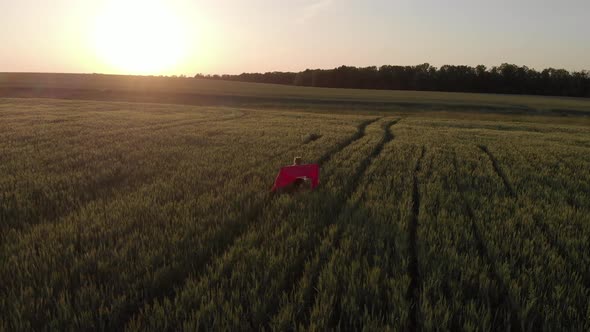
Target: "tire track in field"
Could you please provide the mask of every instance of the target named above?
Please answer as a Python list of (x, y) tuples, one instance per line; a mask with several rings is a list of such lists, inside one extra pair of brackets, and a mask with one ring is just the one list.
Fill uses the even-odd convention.
[[(582, 270), (581, 270), (580, 266), (571, 256), (557, 238), (556, 234), (550, 230), (546, 223), (542, 220), (533, 216), (534, 221), (532, 228), (538, 230), (541, 236), (539, 239), (546, 242), (549, 248), (550, 248), (562, 259), (565, 269), (564, 273), (575, 273), (579, 275), (581, 285), (586, 289), (590, 289), (590, 275)], [(496, 172), (502, 180), (508, 192), (508, 196), (514, 200), (516, 209), (521, 202), (519, 198), (499, 165), (498, 161), (491, 153), (487, 147), (483, 145), (477, 146), (485, 153), (487, 154), (491, 161)]]
[(517, 198), (517, 195), (512, 185), (509, 181), (506, 175), (500, 166), (499, 163), (495, 157), (488, 148), (487, 146), (483, 145), (478, 145), (478, 146), (489, 158), (497, 175), (501, 178), (505, 187), (508, 192), (513, 198)]
[(583, 266), (573, 258), (570, 252), (558, 237), (555, 231), (549, 226), (547, 222), (538, 216), (533, 215), (534, 226), (538, 229), (550, 246), (563, 258), (564, 262), (570, 270), (579, 274), (581, 278), (581, 281), (586, 289), (590, 289), (590, 268), (586, 267), (586, 269), (579, 267)]
[(332, 149), (322, 156), (316, 161), (320, 166), (324, 164), (330, 160), (335, 154), (341, 151), (345, 148), (366, 135), (366, 128), (371, 124), (381, 119), (382, 118), (375, 118), (373, 119), (364, 121), (357, 126), (357, 132), (350, 137), (344, 141), (338, 144)]
[[(316, 163), (321, 166), (327, 162), (332, 159), (333, 156), (344, 149), (351, 144), (365, 136), (366, 127), (375, 122), (381, 119), (381, 117), (363, 121), (357, 126), (357, 131), (352, 135), (343, 141), (336, 144), (333, 148), (329, 150), (316, 160)], [(272, 156), (278, 156), (283, 154), (293, 149), (295, 146), (294, 147), (287, 149), (283, 152), (276, 153)], [(251, 170), (249, 174), (253, 173)]]
[[(579, 266), (569, 253), (562, 243), (558, 239), (556, 235), (549, 227), (545, 221), (538, 218), (533, 217), (534, 221), (534, 226), (541, 234), (547, 242), (557, 253), (564, 261), (571, 271), (579, 273), (582, 279), (582, 282), (586, 288), (590, 288), (590, 273), (587, 271), (580, 270)], [(478, 147), (485, 153), (488, 155), (493, 165), (494, 170), (502, 180), (506, 189), (512, 198), (518, 203), (519, 198), (518, 195), (513, 188), (507, 177), (499, 165), (497, 160), (485, 145), (479, 145)]]
[(558, 239), (556, 234), (549, 227), (545, 221), (533, 215), (534, 226), (538, 229), (550, 246), (554, 248), (560, 257), (561, 256), (563, 258), (564, 262), (569, 268), (570, 270), (579, 274), (581, 278), (582, 283), (586, 289), (590, 289), (590, 274), (588, 270), (584, 271), (584, 269), (580, 268), (581, 264), (575, 263), (576, 261), (571, 255), (566, 248), (562, 242)]
[[(364, 196), (364, 192), (349, 207), (346, 203), (354, 193), (359, 190), (360, 181), (366, 173), (366, 172), (375, 159), (380, 155), (385, 145), (393, 140), (394, 136), (390, 129), (402, 119), (397, 119), (383, 124), (384, 133), (380, 141), (366, 158), (361, 163), (351, 178), (350, 184), (346, 189), (346, 193), (338, 204), (338, 208), (334, 214), (337, 217), (322, 227), (322, 232), (324, 233), (341, 218), (345, 212), (352, 212), (357, 209)], [(287, 294), (291, 294), (293, 290), (300, 282), (307, 271), (304, 267), (295, 270), (299, 271), (293, 280), (285, 289), (283, 292)], [(329, 260), (330, 254), (325, 257), (319, 259), (317, 265), (310, 268), (314, 271), (310, 285), (317, 285), (317, 281), (321, 272), (320, 268), (324, 262)], [(311, 250), (311, 254), (302, 262), (306, 262), (318, 255), (319, 247), (330, 234), (326, 234)], [(339, 242), (343, 229), (340, 226), (332, 236), (333, 244), (331, 254), (339, 246)], [(268, 314), (269, 319), (264, 328), (271, 329), (270, 323), (273, 317), (277, 315), (282, 308), (278, 305), (275, 311)], [(317, 292), (312, 292), (309, 301), (310, 305), (316, 302)], [(311, 313), (310, 311), (302, 322), (305, 326), (309, 326), (309, 320)], [(313, 305), (308, 309), (313, 310)]]
[(415, 331), (420, 330), (419, 326), (420, 316), (420, 294), (422, 286), (422, 281), (420, 275), (417, 251), (417, 232), (420, 207), (420, 196), (418, 175), (422, 167), (421, 162), (426, 153), (426, 148), (422, 146), (421, 153), (417, 160), (413, 177), (412, 208), (412, 215), (409, 221), (408, 229), (409, 233), (409, 256), (408, 273), (411, 279), (406, 296), (410, 305), (410, 312), (407, 325), (409, 331)]
[[(238, 239), (248, 231), (250, 223), (239, 223), (230, 221), (226, 226), (224, 232), (220, 232), (218, 241), (215, 243), (221, 243), (218, 248), (208, 251), (207, 257), (202, 258), (203, 262), (198, 271), (193, 272), (196, 276), (200, 275), (207, 265), (218, 255), (228, 251)], [(168, 297), (173, 299), (175, 297), (174, 288), (184, 280), (188, 274), (186, 271), (181, 277), (171, 281), (164, 286), (165, 290), (161, 291), (160, 294), (151, 295), (144, 299), (143, 304), (138, 307), (134, 306), (128, 312), (114, 327), (121, 330), (130, 323), (133, 318), (137, 316), (146, 303), (151, 305), (156, 300)], [(361, 122), (357, 127), (357, 131), (354, 134), (325, 153), (317, 161), (318, 164), (322, 165), (332, 159), (334, 155), (341, 151), (356, 141), (364, 137), (367, 126), (379, 120), (381, 118), (375, 118)], [(256, 204), (244, 212), (246, 219), (256, 222), (273, 198), (273, 194), (269, 192)], [(227, 228), (235, 230), (228, 235)], [(241, 178), (248, 178), (244, 174)]]
[(502, 300), (499, 305), (506, 304), (510, 311), (510, 319), (512, 327), (519, 328), (521, 313), (521, 309), (510, 295), (508, 287), (498, 272), (495, 261), (491, 256), (483, 239), (479, 228), (476, 223), (476, 218), (473, 209), (471, 205), (465, 196), (465, 189), (459, 180), (459, 175), (457, 157), (455, 152), (453, 155), (453, 165), (455, 174), (456, 186), (463, 202), (463, 205), (470, 220), (471, 228), (476, 241), (476, 248), (480, 257), (482, 257), (485, 262), (487, 262), (488, 268), (487, 272), (490, 277), (500, 288), (500, 292), (499, 296)]

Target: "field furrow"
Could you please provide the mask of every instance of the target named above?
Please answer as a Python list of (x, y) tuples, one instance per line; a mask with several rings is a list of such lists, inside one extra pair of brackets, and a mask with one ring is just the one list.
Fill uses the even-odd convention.
[(475, 215), (472, 207), (470, 203), (466, 198), (464, 193), (465, 189), (461, 183), (456, 151), (453, 155), (453, 169), (455, 174), (456, 186), (468, 217), (470, 226), (476, 241), (476, 247), (479, 254), (488, 266), (488, 273), (493, 281), (493, 282), (498, 284), (500, 288), (498, 295), (501, 301), (500, 305), (506, 305), (510, 307), (511, 323), (515, 326), (519, 319), (519, 315), (518, 308), (516, 307), (514, 299), (510, 298), (507, 287), (503, 282), (498, 273), (498, 269), (496, 266), (496, 262), (491, 258), (487, 246), (482, 237), (480, 229), (475, 221)]
[[(303, 330), (349, 329), (404, 329), (408, 319), (409, 305), (405, 297), (410, 280), (407, 274), (407, 223), (404, 216), (405, 203), (411, 200), (407, 189), (412, 188), (410, 183), (404, 183), (404, 170), (410, 171), (410, 167), (406, 162), (413, 149), (399, 149), (395, 142), (385, 145), (380, 156), (374, 160), (362, 182), (323, 241), (319, 254), (307, 267), (311, 273), (320, 269), (317, 286), (308, 284), (316, 277), (312, 274), (304, 276), (300, 283), (304, 291), (296, 293), (275, 322), (275, 328), (282, 330), (287, 326)], [(314, 299), (307, 326), (306, 300)], [(321, 267), (316, 264), (326, 261), (325, 266)], [(305, 291), (306, 287), (311, 287), (313, 292)], [(298, 319), (297, 315), (303, 316), (302, 320)], [(337, 238), (337, 243), (331, 243)]]
[[(588, 304), (586, 295), (587, 291), (576, 274), (568, 268), (567, 263), (558, 254), (535, 225), (532, 217), (525, 207), (515, 204), (514, 197), (506, 192), (503, 182), (499, 187), (495, 169), (489, 162), (488, 154), (484, 154), (485, 161), (472, 151), (465, 150), (463, 155), (466, 160), (460, 172), (468, 172), (472, 176), (463, 179), (467, 198), (472, 206), (476, 206), (473, 211), (484, 242), (488, 244), (489, 254), (497, 263), (500, 276), (504, 284), (509, 286), (509, 294), (520, 311), (519, 328), (524, 330), (535, 329), (544, 326), (548, 328), (560, 326), (575, 329), (583, 329), (588, 325), (586, 317)], [(563, 285), (568, 284), (567, 288), (553, 289), (554, 282)]]
[[(375, 147), (367, 157), (361, 163), (357, 169), (356, 173), (350, 178), (350, 189), (348, 197), (343, 197), (343, 201), (340, 208), (334, 214), (336, 218), (327, 223), (318, 233), (324, 234), (327, 233), (330, 237), (330, 228), (341, 220), (343, 215), (349, 215), (355, 211), (359, 203), (358, 199), (351, 203), (349, 203), (351, 196), (359, 190), (359, 184), (365, 175), (369, 167), (373, 162), (375, 158), (379, 157), (385, 145), (390, 142), (393, 138), (391, 131), (391, 127), (399, 121), (399, 120), (390, 121), (382, 124), (384, 132), (380, 142)], [(310, 276), (304, 277), (305, 270), (302, 265), (299, 271), (296, 275), (291, 284), (287, 286), (283, 292), (283, 297), (291, 294), (296, 291), (295, 287), (301, 283), (301, 279), (306, 278), (310, 278)], [(277, 305), (277, 310), (273, 310), (269, 313), (270, 321), (263, 324), (268, 327), (274, 318), (281, 311), (281, 307)], [(335, 246), (338, 241), (338, 231), (332, 231), (332, 235), (329, 241)], [(308, 261), (317, 255), (315, 254), (318, 243), (311, 249), (311, 253), (306, 260)], [(314, 303), (316, 293), (312, 292), (308, 303)], [(319, 245), (325, 242), (322, 238)], [(311, 279), (316, 279), (316, 276), (311, 276)], [(276, 327), (276, 321), (272, 323)], [(333, 249), (337, 249), (336, 245)], [(364, 137), (364, 128), (363, 135)]]
[(420, 294), (422, 286), (418, 262), (417, 245), (417, 231), (419, 224), (420, 202), (420, 196), (418, 174), (421, 170), (421, 162), (426, 152), (426, 148), (422, 147), (421, 153), (415, 164), (413, 178), (412, 201), (412, 215), (410, 219), (408, 228), (409, 232), (409, 258), (408, 273), (411, 277), (411, 281), (407, 293), (407, 297), (411, 303), (411, 310), (408, 323), (408, 329), (414, 331), (419, 329), (418, 325), (420, 318)]
[(374, 118), (376, 119), (368, 120), (363, 122), (357, 127), (358, 129), (356, 133), (352, 136), (345, 140), (340, 143), (316, 160), (316, 164), (322, 165), (331, 159), (332, 159), (335, 154), (341, 151), (348, 146), (358, 140), (365, 136), (366, 128), (369, 125), (379, 120), (381, 118)]
[[(578, 149), (560, 149), (546, 148), (541, 157), (537, 151), (526, 146), (522, 147), (512, 147), (511, 152), (499, 150), (502, 158), (512, 166), (509, 170), (516, 182), (520, 192), (518, 204), (531, 211), (533, 223), (559, 255), (568, 263), (569, 269), (579, 274), (586, 288), (590, 290), (590, 243), (583, 239), (590, 238), (590, 208), (588, 191), (590, 183), (590, 179), (587, 173), (578, 173), (579, 169), (590, 167), (590, 161), (580, 156)], [(568, 163), (575, 158), (575, 163)], [(563, 188), (573, 188), (567, 191)]]
[(482, 145), (477, 146), (488, 156), (493, 166), (495, 173), (499, 176), (503, 183), (506, 190), (511, 196), (516, 198), (518, 196), (517, 195), (506, 175), (502, 169), (494, 155), (493, 155), (486, 145)]

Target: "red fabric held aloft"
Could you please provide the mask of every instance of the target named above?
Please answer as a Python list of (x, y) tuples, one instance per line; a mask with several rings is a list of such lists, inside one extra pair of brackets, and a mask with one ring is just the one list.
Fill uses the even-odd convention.
[(286, 166), (281, 168), (275, 180), (274, 187), (270, 190), (275, 191), (289, 185), (296, 181), (299, 178), (309, 178), (311, 181), (311, 189), (315, 189), (319, 184), (319, 165), (315, 164), (308, 164), (304, 165), (300, 165)]

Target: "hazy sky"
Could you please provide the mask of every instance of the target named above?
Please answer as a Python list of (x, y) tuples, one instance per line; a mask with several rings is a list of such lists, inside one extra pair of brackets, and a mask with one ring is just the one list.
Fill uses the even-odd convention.
[(534, 68), (557, 67), (573, 70), (590, 69), (590, 0), (497, 0), (493, 1), (461, 0), (288, 0), (143, 0), (153, 9), (145, 11), (137, 0), (0, 0), (0, 71), (85, 72), (157, 74), (236, 73), (247, 71), (296, 71), (308, 68), (332, 68), (343, 64), (359, 66), (390, 64), (410, 65), (428, 62), (436, 66), (444, 64), (498, 65), (504, 62), (527, 65)]

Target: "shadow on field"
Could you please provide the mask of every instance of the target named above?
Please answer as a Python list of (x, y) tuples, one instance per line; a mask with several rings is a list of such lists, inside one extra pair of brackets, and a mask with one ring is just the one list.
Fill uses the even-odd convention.
[(320, 110), (357, 110), (361, 109), (375, 111), (400, 111), (404, 110), (413, 112), (438, 111), (472, 112), (485, 113), (519, 115), (529, 115), (589, 117), (590, 111), (581, 110), (555, 109), (541, 110), (522, 105), (513, 105), (497, 106), (482, 104), (472, 104), (441, 102), (371, 101), (300, 97), (273, 97), (230, 95), (225, 95), (147, 91), (131, 91), (104, 89), (80, 89), (58, 88), (0, 87), (0, 98), (50, 98), (72, 100), (116, 101), (176, 104), (204, 106), (219, 106), (269, 108), (294, 108)]

